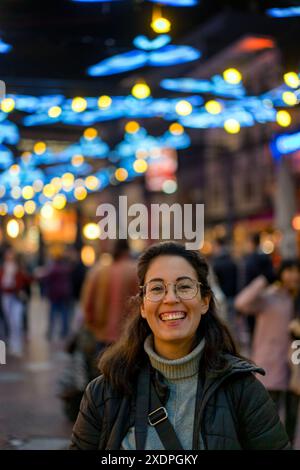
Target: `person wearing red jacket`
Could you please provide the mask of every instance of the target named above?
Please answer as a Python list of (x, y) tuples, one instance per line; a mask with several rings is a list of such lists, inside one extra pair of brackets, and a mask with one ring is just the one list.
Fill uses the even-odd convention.
[(13, 249), (9, 247), (4, 254), (4, 262), (0, 269), (0, 288), (1, 292), (2, 308), (5, 319), (8, 326), (8, 350), (11, 355), (22, 356), (23, 342), (22, 336), (23, 324), (24, 306), (22, 300), (22, 296), (26, 287), (30, 281), (29, 276), (24, 272), (18, 259), (17, 255)]

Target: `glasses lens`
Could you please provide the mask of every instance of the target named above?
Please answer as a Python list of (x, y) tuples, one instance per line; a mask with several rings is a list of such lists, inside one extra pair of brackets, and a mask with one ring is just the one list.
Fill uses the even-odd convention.
[(197, 292), (197, 284), (193, 281), (189, 279), (184, 279), (179, 281), (178, 281), (176, 285), (176, 292), (178, 296), (179, 297), (186, 300), (191, 299), (196, 296)]
[(148, 299), (152, 301), (157, 301), (161, 300), (164, 296), (165, 292), (165, 287), (163, 282), (155, 281), (150, 281), (146, 286), (146, 290), (145, 294)]

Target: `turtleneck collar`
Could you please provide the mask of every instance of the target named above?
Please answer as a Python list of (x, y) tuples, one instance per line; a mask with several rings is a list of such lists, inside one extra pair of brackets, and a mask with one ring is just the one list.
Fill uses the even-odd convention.
[(146, 339), (144, 343), (144, 349), (149, 357), (152, 367), (159, 371), (166, 379), (173, 380), (180, 380), (189, 378), (193, 376), (198, 373), (199, 367), (199, 363), (201, 358), (205, 343), (204, 337), (195, 348), (187, 355), (181, 358), (174, 360), (168, 360), (158, 355), (154, 350), (153, 335), (149, 335)]

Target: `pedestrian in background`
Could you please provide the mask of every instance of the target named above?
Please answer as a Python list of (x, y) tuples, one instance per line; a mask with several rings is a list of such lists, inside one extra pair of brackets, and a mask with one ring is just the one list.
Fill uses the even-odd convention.
[(284, 260), (278, 270), (278, 282), (269, 285), (267, 278), (263, 276), (259, 276), (240, 292), (236, 298), (235, 305), (238, 310), (247, 315), (254, 315), (256, 319), (253, 341), (251, 359), (265, 369), (267, 375), (259, 378), (268, 390), (279, 410), (280, 405), (284, 406), (286, 429), (291, 441), (294, 441), (297, 419), (297, 413), (300, 396), (291, 389), (291, 339), (291, 323), (299, 315), (300, 273), (300, 263), (296, 260)]
[(25, 271), (19, 255), (17, 255), (14, 249), (8, 246), (4, 254), (4, 260), (0, 270), (0, 287), (1, 293), (2, 309), (6, 324), (8, 328), (8, 350), (10, 354), (18, 357), (22, 356), (23, 348), (23, 333), (24, 311), (24, 303), (26, 300), (26, 291), (31, 281), (30, 276)]

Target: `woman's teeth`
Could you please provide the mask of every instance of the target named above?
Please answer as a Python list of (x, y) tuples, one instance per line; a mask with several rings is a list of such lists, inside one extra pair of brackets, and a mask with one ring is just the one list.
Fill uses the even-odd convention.
[(176, 320), (185, 318), (186, 314), (185, 312), (170, 312), (166, 313), (160, 314), (160, 319), (163, 321)]

